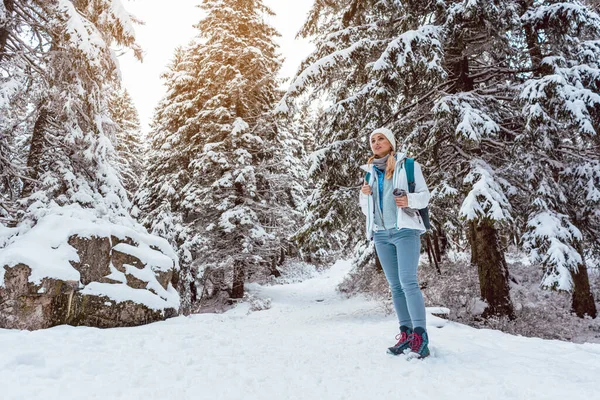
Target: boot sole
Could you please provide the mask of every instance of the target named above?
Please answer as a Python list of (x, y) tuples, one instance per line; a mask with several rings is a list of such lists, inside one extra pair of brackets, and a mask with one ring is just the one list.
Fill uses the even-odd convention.
[(403, 355), (405, 354), (404, 352), (406, 349), (402, 351), (398, 351), (393, 348), (388, 348), (386, 352), (389, 354), (397, 356), (399, 355)]

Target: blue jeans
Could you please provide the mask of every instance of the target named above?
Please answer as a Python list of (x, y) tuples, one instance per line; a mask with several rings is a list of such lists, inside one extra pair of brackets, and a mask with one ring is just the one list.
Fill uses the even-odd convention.
[(412, 229), (393, 229), (374, 232), (374, 240), (375, 248), (391, 290), (393, 303), (400, 325), (409, 327), (413, 329), (419, 327), (426, 329), (426, 315), (424, 301), (417, 279), (417, 270), (420, 253), (420, 231)]

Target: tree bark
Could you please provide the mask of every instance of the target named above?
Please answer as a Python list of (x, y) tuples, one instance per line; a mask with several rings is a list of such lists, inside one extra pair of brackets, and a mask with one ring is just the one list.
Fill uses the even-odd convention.
[(460, 61), (454, 64), (454, 68), (453, 73), (454, 77), (457, 78), (457, 92), (471, 92), (474, 88), (474, 82), (473, 78), (469, 74), (469, 68), (468, 59), (465, 55), (460, 60)]
[(34, 126), (27, 163), (29, 173), (29, 177), (33, 180), (25, 180), (21, 194), (21, 198), (28, 197), (33, 192), (35, 185), (34, 181), (38, 179), (40, 172), (40, 163), (44, 148), (45, 129), (49, 118), (49, 114), (46, 108), (42, 107)]
[[(532, 67), (535, 69), (534, 76), (539, 77), (548, 74), (552, 72), (548, 66), (544, 67), (541, 66), (541, 62), (543, 58), (542, 52), (538, 38), (538, 31), (528, 24), (527, 23), (524, 27), (525, 38), (529, 55), (531, 60)], [(533, 4), (533, 0), (527, 0), (522, 2), (523, 12), (524, 12)]]
[(361, 5), (362, 0), (353, 0), (348, 9), (344, 14), (342, 18), (342, 26), (344, 27), (348, 27), (351, 21), (357, 13)]
[[(498, 235), (492, 220), (485, 218), (469, 221), (469, 238), (472, 256), (471, 263), (478, 268), (481, 296), (487, 302), (487, 307), (483, 314), (484, 319), (491, 316), (507, 316), (514, 319), (514, 312), (509, 293), (508, 270), (504, 255), (500, 248)], [(463, 54), (464, 44), (459, 44), (449, 47), (449, 58), (452, 62), (451, 67), (451, 78), (456, 79), (456, 84), (453, 93), (474, 91), (474, 81), (470, 74), (468, 57)]]
[(236, 261), (234, 268), (233, 274), (234, 274), (233, 278), (233, 282), (231, 298), (235, 299), (239, 299), (243, 298), (244, 292), (244, 283), (245, 281), (246, 267), (243, 261)]
[(441, 262), (441, 258), (439, 256), (439, 246), (437, 246), (437, 237), (434, 230), (433, 235), (427, 234), (426, 235), (427, 250), (430, 263), (434, 266), (439, 276), (441, 274), (441, 270), (439, 264)]
[(9, 34), (9, 30), (8, 26), (11, 25), (11, 20), (13, 17), (14, 6), (13, 3), (14, 0), (4, 0), (4, 6), (7, 12), (7, 21), (5, 25), (0, 28), (0, 61), (1, 63), (5, 55), (6, 44)]
[(280, 254), (272, 257), (270, 267), (270, 273), (272, 276), (279, 277), (282, 275), (276, 267), (282, 265), (285, 260), (285, 252), (283, 248), (280, 249)]
[[(430, 265), (434, 265), (434, 260), (432, 256), (432, 248), (431, 239), (428, 234), (426, 237), (426, 248), (427, 250), (428, 258)], [(437, 261), (436, 259), (436, 263), (437, 265)]]
[(512, 319), (514, 318), (514, 310), (510, 300), (508, 275), (508, 270), (504, 255), (501, 251), (499, 247), (498, 235), (492, 221), (485, 219), (477, 219), (469, 222), (470, 226), (470, 238), (472, 253), (472, 264), (476, 266), (478, 270), (481, 294), (481, 297), (486, 301), (488, 306), (483, 315), (484, 317), (495, 316), (506, 316)]
[[(591, 293), (587, 268), (586, 262), (584, 262), (578, 266), (577, 271), (571, 271), (571, 275), (573, 280), (574, 285), (572, 297), (572, 310), (578, 317), (582, 318), (587, 315), (593, 318), (597, 318), (597, 311), (592, 293)], [(580, 243), (577, 247), (578, 252), (583, 256), (583, 250)]]
[(437, 229), (433, 229), (433, 238), (434, 254), (438, 263), (442, 262), (442, 252), (439, 245), (440, 236), (438, 233)]

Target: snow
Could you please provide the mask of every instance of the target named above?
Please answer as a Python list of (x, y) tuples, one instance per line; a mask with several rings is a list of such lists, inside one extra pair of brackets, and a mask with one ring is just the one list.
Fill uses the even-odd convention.
[(526, 248), (535, 249), (535, 242), (541, 242), (545, 244), (543, 251), (533, 250), (530, 257), (532, 263), (540, 262), (549, 267), (541, 286), (569, 291), (573, 289), (573, 283), (570, 270), (576, 271), (583, 262), (581, 255), (571, 244), (574, 240), (581, 240), (583, 236), (580, 230), (570, 222), (567, 215), (554, 213), (549, 211), (543, 211), (530, 217), (527, 225), (530, 231), (524, 235), (524, 243)]
[(116, 269), (111, 263), (109, 266), (111, 273), (105, 277), (107, 278), (118, 282), (125, 283), (127, 282), (127, 279), (124, 273)]
[(121, 302), (132, 301), (138, 304), (142, 304), (154, 310), (163, 310), (167, 308), (179, 309), (179, 297), (175, 289), (169, 283), (169, 291), (162, 291), (168, 294), (166, 300), (144, 289), (138, 289), (132, 288), (125, 284), (115, 284), (109, 283), (91, 282), (80, 292), (85, 295), (105, 296), (116, 302)]
[[(597, 77), (598, 72), (585, 67), (579, 66), (571, 68), (561, 68), (554, 66), (555, 74), (545, 76), (539, 79), (531, 79), (526, 83), (522, 92), (520, 98), (529, 102), (529, 110), (526, 110), (532, 119), (543, 114), (544, 111), (538, 106), (537, 101), (546, 99), (549, 92), (555, 92), (554, 96), (561, 100), (562, 107), (572, 118), (576, 122), (583, 133), (595, 135), (596, 133), (588, 109), (600, 106), (600, 96), (592, 90), (582, 87), (584, 82), (588, 81), (588, 76)], [(546, 57), (545, 62), (550, 65), (550, 60)]]
[(484, 216), (496, 221), (506, 221), (512, 219), (510, 213), (512, 208), (505, 194), (505, 190), (502, 186), (509, 187), (508, 183), (496, 175), (492, 167), (482, 160), (473, 160), (471, 163), (471, 170), (464, 180), (465, 184), (472, 184), (472, 187), (461, 206), (460, 215), (464, 217), (468, 220), (472, 220)]
[(131, 14), (127, 12), (120, 0), (113, 0), (110, 4), (110, 10), (111, 16), (119, 22), (119, 24), (123, 29), (127, 36), (135, 38), (135, 32), (134, 28)]
[(565, 18), (573, 23), (581, 23), (583, 20), (591, 25), (596, 25), (600, 24), (600, 20), (596, 14), (588, 11), (590, 10), (586, 7), (572, 2), (559, 2), (558, 4), (544, 5), (539, 5), (533, 9), (530, 8), (521, 18), (523, 23), (530, 23), (534, 24), (538, 21), (545, 20), (549, 20), (552, 22), (558, 22)]
[[(138, 243), (141, 247), (136, 250), (129, 249), (128, 253), (147, 261), (164, 271), (168, 259), (170, 267), (178, 268), (177, 257), (166, 241), (160, 238), (137, 231), (131, 228), (113, 224), (101, 219), (94, 219), (88, 214), (87, 219), (81, 218), (81, 214), (87, 214), (83, 209), (79, 216), (50, 214), (42, 218), (32, 229), (21, 235), (16, 235), (9, 239), (7, 244), (0, 253), (0, 266), (12, 267), (20, 263), (28, 265), (32, 270), (29, 281), (38, 284), (46, 277), (64, 280), (80, 280), (79, 272), (71, 266), (70, 261), (80, 261), (76, 251), (67, 241), (73, 234), (82, 237), (109, 237), (114, 236), (121, 238), (130, 237)], [(5, 269), (0, 267), (0, 285), (3, 285)], [(150, 246), (157, 246), (164, 254), (151, 249)], [(121, 250), (126, 247), (117, 245)]]
[(233, 231), (239, 225), (243, 225), (254, 226), (254, 221), (258, 220), (255, 212), (248, 208), (243, 206), (237, 206), (232, 209), (230, 209), (222, 213), (219, 219), (219, 225), (225, 233), (229, 233)]
[[(393, 66), (398, 67), (405, 67), (409, 62), (420, 63), (437, 72), (443, 73), (441, 62), (440, 52), (441, 44), (439, 38), (441, 31), (440, 27), (429, 25), (425, 25), (416, 30), (410, 30), (402, 34), (390, 42), (385, 50), (377, 61), (373, 63), (373, 70), (376, 71), (387, 69)], [(431, 59), (418, 54), (419, 46), (425, 47), (427, 52), (431, 52)], [(395, 54), (396, 59), (394, 63), (392, 58)]]
[(349, 62), (354, 53), (361, 50), (365, 51), (376, 44), (375, 42), (365, 39), (361, 39), (347, 48), (337, 50), (330, 54), (317, 60), (299, 74), (291, 83), (286, 94), (277, 106), (277, 109), (281, 111), (287, 108), (285, 104), (287, 101), (289, 93), (290, 94), (298, 93), (301, 89), (314, 80), (326, 70), (334, 69), (338, 64)]
[(424, 361), (405, 359), (385, 354), (385, 349), (393, 343), (397, 328), (395, 317), (385, 314), (379, 304), (362, 298), (345, 299), (334, 290), (350, 269), (350, 262), (336, 263), (331, 269), (302, 282), (270, 286), (248, 285), (251, 293), (271, 304), (268, 310), (250, 312), (250, 305), (245, 303), (224, 314), (202, 314), (177, 318), (140, 327), (103, 330), (91, 328), (62, 326), (39, 331), (0, 330), (0, 344), (3, 354), (0, 364), (0, 383), (3, 398), (13, 400), (37, 398), (41, 392), (48, 400), (69, 399), (164, 399), (217, 398), (222, 400), (245, 399), (342, 399), (349, 400), (410, 398), (414, 400), (427, 399), (551, 400), (597, 397), (597, 372), (600, 368), (600, 345), (571, 343), (513, 336), (492, 330), (479, 330), (451, 322), (440, 329), (434, 327), (444, 321), (428, 315), (432, 356)]
[(113, 247), (113, 251), (118, 251), (122, 253), (131, 255), (137, 258), (145, 264), (152, 266), (152, 269), (156, 271), (168, 271), (174, 267), (173, 259), (158, 251), (154, 251), (148, 246), (142, 246), (145, 244), (141, 242), (138, 246), (134, 246), (124, 243), (120, 243)]
[(95, 66), (100, 66), (101, 51), (107, 47), (99, 31), (77, 11), (73, 3), (68, 0), (58, 0), (58, 9), (65, 13), (68, 19), (66, 25), (66, 31), (69, 35), (69, 39), (74, 47), (82, 51), (87, 57), (90, 63)]
[(455, 131), (458, 136), (462, 136), (478, 143), (483, 138), (496, 136), (496, 133), (500, 131), (500, 128), (494, 120), (492, 116), (487, 113), (484, 107), (482, 107), (481, 100), (470, 94), (459, 93), (461, 94), (444, 96), (436, 102), (433, 109), (434, 113), (440, 114), (449, 113), (453, 111), (459, 115), (461, 120), (457, 125)]
[(450, 311), (448, 308), (444, 307), (428, 307), (427, 309), (428, 313), (430, 313), (436, 315), (449, 315)]

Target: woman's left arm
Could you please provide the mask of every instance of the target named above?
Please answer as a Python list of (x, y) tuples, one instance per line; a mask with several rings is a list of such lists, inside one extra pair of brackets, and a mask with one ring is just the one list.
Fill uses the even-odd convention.
[(414, 165), (415, 191), (414, 193), (407, 193), (408, 201), (408, 207), (415, 209), (422, 209), (427, 207), (430, 199), (430, 193), (424, 178), (421, 167), (419, 163), (415, 162)]

